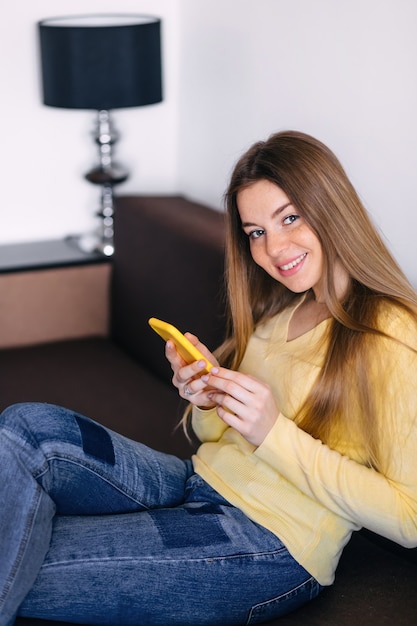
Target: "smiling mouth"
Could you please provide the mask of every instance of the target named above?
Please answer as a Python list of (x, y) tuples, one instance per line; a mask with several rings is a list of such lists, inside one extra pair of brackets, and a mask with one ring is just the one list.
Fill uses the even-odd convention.
[(293, 261), (287, 264), (278, 267), (279, 270), (286, 271), (294, 268), (295, 267), (303, 261), (307, 254), (308, 253), (303, 253), (303, 254)]

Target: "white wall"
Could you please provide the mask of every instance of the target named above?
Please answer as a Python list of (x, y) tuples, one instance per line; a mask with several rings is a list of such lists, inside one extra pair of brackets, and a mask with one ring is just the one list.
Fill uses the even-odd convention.
[(290, 128), (308, 132), (327, 143), (338, 155), (368, 208), (409, 277), (417, 284), (417, 54), (417, 0), (201, 0), (182, 0), (182, 49), (180, 103), (180, 187), (192, 196), (216, 206), (220, 203), (231, 167), (240, 153), (254, 141), (265, 138), (273, 131)]
[(87, 232), (96, 225), (95, 213), (99, 206), (99, 189), (84, 179), (84, 174), (98, 163), (97, 148), (91, 135), (95, 121), (95, 113), (91, 111), (76, 111), (47, 107), (42, 104), (39, 67), (37, 22), (45, 17), (93, 13), (144, 13), (162, 17), (164, 69), (164, 101), (158, 105), (114, 111), (114, 120), (121, 137), (115, 148), (115, 159), (131, 171), (131, 177), (117, 189), (121, 192), (169, 192), (177, 189), (178, 174), (177, 161), (178, 126), (178, 108), (179, 0), (62, 0), (58, 3), (54, 0), (23, 1), (7, 3), (6, 16), (0, 23), (0, 83), (1, 87), (0, 110), (2, 127), (0, 131), (2, 194), (0, 205), (0, 244), (19, 241), (48, 239), (74, 233)]
[(115, 112), (115, 120), (122, 137), (116, 147), (116, 158), (132, 170), (130, 179), (118, 188), (119, 193), (158, 193), (181, 192), (219, 208), (230, 171), (237, 157), (253, 142), (279, 129), (292, 128), (306, 131), (325, 141), (339, 156), (370, 211), (408, 275), (417, 284), (416, 244), (417, 232), (417, 1), (413, 0), (119, 0), (60, 0), (59, 5), (53, 0), (26, 1), (8, 4), (0, 25), (1, 147), (2, 201), (0, 205), (0, 243), (44, 239), (88, 230), (94, 223), (93, 216), (98, 204), (98, 190), (82, 177), (95, 164), (96, 154), (91, 136), (93, 117), (90, 111), (67, 111), (41, 105), (35, 23), (41, 18), (57, 15), (102, 12), (132, 12), (158, 14), (163, 20), (165, 101), (159, 105)]

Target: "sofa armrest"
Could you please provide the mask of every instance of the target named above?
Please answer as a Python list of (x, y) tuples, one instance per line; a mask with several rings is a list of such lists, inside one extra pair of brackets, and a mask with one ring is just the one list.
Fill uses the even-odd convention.
[(162, 342), (150, 328), (147, 321), (150, 317), (158, 317), (175, 325), (181, 330), (193, 332), (211, 349), (215, 349), (221, 342), (224, 334), (224, 214), (179, 196), (123, 196), (116, 199), (115, 224), (115, 249), (111, 293), (111, 332), (113, 339), (131, 355), (154, 373), (170, 382), (172, 375), (169, 365), (166, 361)]

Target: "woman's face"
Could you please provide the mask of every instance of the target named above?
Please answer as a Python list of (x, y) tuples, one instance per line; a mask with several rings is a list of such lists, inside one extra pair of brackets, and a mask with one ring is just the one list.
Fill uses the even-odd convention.
[(243, 229), (249, 238), (251, 255), (254, 261), (271, 276), (293, 292), (300, 293), (313, 288), (316, 300), (321, 300), (324, 269), (324, 257), (321, 244), (315, 233), (297, 211), (281, 188), (267, 180), (260, 180), (238, 192), (237, 203)]

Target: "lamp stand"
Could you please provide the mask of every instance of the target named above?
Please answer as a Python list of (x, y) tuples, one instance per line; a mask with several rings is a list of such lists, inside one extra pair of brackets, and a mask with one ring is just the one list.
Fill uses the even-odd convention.
[(110, 256), (114, 253), (114, 209), (113, 194), (115, 185), (124, 182), (128, 176), (128, 172), (112, 163), (112, 148), (118, 137), (113, 127), (110, 112), (114, 110), (156, 104), (162, 101), (161, 19), (151, 15), (117, 13), (104, 14), (100, 13), (47, 18), (38, 22), (41, 58), (43, 103), (48, 106), (70, 109), (84, 109), (98, 112), (94, 136), (99, 149), (99, 165), (85, 175), (87, 180), (101, 187), (101, 206), (97, 214), (100, 219), (100, 226), (96, 231), (81, 236), (71, 235), (67, 238), (77, 247), (87, 252), (96, 252)]
[(96, 126), (94, 134), (95, 140), (99, 148), (99, 164), (84, 176), (91, 183), (101, 186), (101, 204), (97, 215), (101, 220), (96, 237), (92, 239), (87, 237), (80, 239), (80, 246), (111, 256), (114, 252), (114, 195), (113, 190), (114, 186), (123, 182), (128, 178), (128, 171), (112, 162), (112, 151), (114, 143), (118, 140), (119, 136), (114, 127), (109, 110), (99, 110), (97, 115)]

